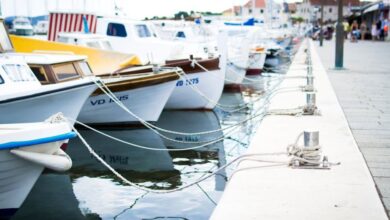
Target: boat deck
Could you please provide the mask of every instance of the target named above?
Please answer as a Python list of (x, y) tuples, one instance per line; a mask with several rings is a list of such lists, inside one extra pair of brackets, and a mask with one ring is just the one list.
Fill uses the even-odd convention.
[[(247, 153), (264, 153), (285, 152), (288, 145), (293, 144), (300, 133), (305, 130), (318, 130), (320, 135), (319, 140), (324, 155), (328, 156), (330, 162), (341, 162), (339, 166), (332, 166), (330, 170), (308, 169), (294, 169), (285, 165), (270, 167), (258, 167), (266, 164), (252, 161), (245, 161), (240, 164), (237, 169), (257, 166), (257, 168), (249, 169), (236, 172), (230, 181), (217, 207), (212, 215), (211, 219), (387, 219), (386, 213), (376, 189), (372, 176), (351, 132), (349, 125), (319, 57), (313, 44), (311, 52), (313, 65), (314, 85), (317, 90), (317, 104), (322, 116), (267, 116), (259, 127)], [(301, 91), (278, 93), (271, 102), (270, 109), (289, 109), (305, 105), (307, 96)], [(287, 76), (306, 76), (305, 55), (304, 50), (305, 44), (304, 43), (295, 57)], [(297, 87), (306, 84), (306, 78), (286, 78), (279, 87)], [(269, 160), (288, 161), (288, 156), (284, 156), (262, 157)]]

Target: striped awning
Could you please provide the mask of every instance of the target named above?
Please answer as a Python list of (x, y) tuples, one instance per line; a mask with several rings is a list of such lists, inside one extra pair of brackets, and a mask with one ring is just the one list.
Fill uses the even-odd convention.
[[(89, 32), (96, 33), (97, 16), (92, 14), (74, 13), (51, 12), (49, 16), (49, 20), (48, 41), (57, 41), (58, 33), (63, 32), (68, 32), (66, 33), (75, 32), (81, 32), (85, 29), (84, 24), (88, 25)], [(84, 20), (85, 18), (86, 22)]]

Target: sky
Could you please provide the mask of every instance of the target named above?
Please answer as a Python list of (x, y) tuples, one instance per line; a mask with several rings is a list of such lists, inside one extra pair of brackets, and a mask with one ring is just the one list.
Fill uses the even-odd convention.
[[(249, 0), (0, 0), (1, 5), (2, 15), (4, 17), (12, 15), (25, 16), (35, 16), (45, 14), (49, 11), (82, 11), (86, 10), (105, 15), (112, 15), (115, 7), (115, 3), (125, 12), (128, 17), (138, 19), (142, 19), (146, 17), (159, 16), (173, 16), (173, 14), (179, 11), (204, 11), (221, 12), (226, 9), (230, 8), (234, 5), (241, 5), (247, 2)], [(284, 0), (276, 0), (280, 2)], [(287, 2), (296, 0), (286, 0), (289, 1)]]

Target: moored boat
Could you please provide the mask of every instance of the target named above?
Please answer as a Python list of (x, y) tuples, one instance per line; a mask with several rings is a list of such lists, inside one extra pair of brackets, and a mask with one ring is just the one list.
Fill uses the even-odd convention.
[(67, 143), (68, 139), (77, 136), (72, 131), (67, 121), (62, 121), (51, 120), (41, 123), (7, 124), (1, 124), (0, 129), (0, 219), (6, 219), (11, 218), (22, 204), (31, 190), (44, 168), (49, 168), (58, 171), (64, 171), (69, 169), (72, 164), (70, 157), (64, 152), (60, 148), (62, 144)]
[[(224, 73), (224, 67), (220, 68), (223, 64), (219, 62), (219, 58), (205, 59), (195, 59), (192, 58), (188, 59), (182, 59), (166, 61), (166, 65), (161, 65), (163, 69), (168, 67), (171, 68), (176, 67), (181, 69), (184, 73), (176, 83), (176, 86), (168, 100), (165, 107), (167, 109), (213, 109), (221, 96), (223, 90), (225, 74)], [(140, 69), (130, 67), (130, 68), (122, 70), (119, 74), (123, 76), (130, 74), (141, 73), (145, 71), (152, 71), (152, 66)]]
[(90, 95), (97, 87), (91, 78), (87, 78), (78, 80), (74, 80), (52, 85), (42, 85), (24, 60), (19, 58), (7, 55), (0, 55), (0, 65), (4, 68), (0, 68), (0, 116), (0, 123), (13, 123), (36, 122), (41, 121), (58, 112), (63, 112), (65, 116), (73, 119), (77, 118), (82, 106)]
[[(173, 68), (155, 73), (152, 71), (145, 71), (139, 74), (133, 74), (124, 76), (118, 73), (108, 74), (100, 74), (99, 78), (118, 100), (122, 102), (127, 109), (143, 120), (148, 121), (156, 121), (161, 113), (176, 84), (176, 81), (179, 77)], [(58, 84), (65, 80), (73, 81), (91, 77), (93, 74), (84, 56), (69, 55), (37, 54), (16, 54), (13, 56), (22, 56), (28, 63), (33, 70), (36, 76), (46, 76), (44, 77), (39, 77), (42, 84)], [(135, 123), (140, 122), (138, 118), (131, 115), (119, 106), (117, 102), (98, 88), (91, 95), (84, 104), (79, 115), (78, 120), (90, 124), (123, 123)], [(66, 74), (62, 73), (66, 70)]]

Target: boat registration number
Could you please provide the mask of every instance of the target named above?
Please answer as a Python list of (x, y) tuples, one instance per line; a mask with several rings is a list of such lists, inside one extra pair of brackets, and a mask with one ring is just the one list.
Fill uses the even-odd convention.
[(195, 78), (194, 78), (183, 80), (178, 80), (176, 84), (176, 87), (185, 86), (199, 84), (199, 78), (197, 77)]
[[(93, 106), (98, 105), (102, 105), (108, 103), (114, 103), (115, 101), (113, 99), (109, 98), (104, 98), (106, 99), (102, 99), (90, 100), (91, 105)], [(125, 95), (117, 97), (120, 101), (128, 100), (128, 95)]]

